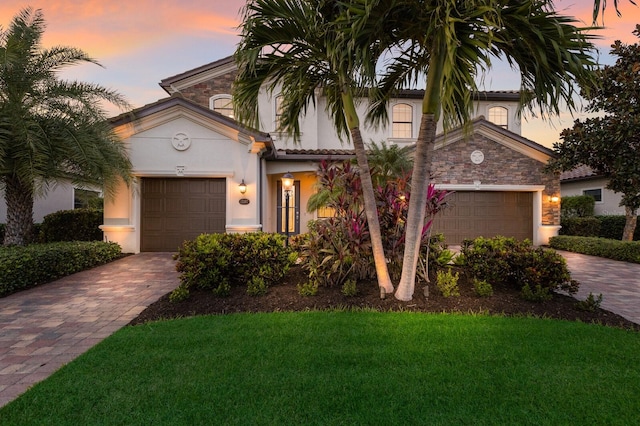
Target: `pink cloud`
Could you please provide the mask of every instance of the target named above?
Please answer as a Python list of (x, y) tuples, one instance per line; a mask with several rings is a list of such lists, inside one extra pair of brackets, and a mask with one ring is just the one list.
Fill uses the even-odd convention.
[[(160, 2), (149, 0), (126, 1), (120, 0), (105, 2), (100, 0), (78, 1), (32, 0), (31, 4), (34, 9), (42, 9), (47, 26), (43, 42), (47, 46), (61, 44), (82, 48), (94, 56), (100, 57), (116, 55), (136, 50), (152, 44), (161, 43), (169, 38), (192, 34), (232, 37), (236, 35), (240, 20), (239, 9), (245, 4), (245, 0), (228, 0), (224, 2), (196, 0), (186, 3), (177, 1), (169, 2)], [(24, 5), (16, 1), (9, 0), (0, 4), (0, 21), (5, 27)]]

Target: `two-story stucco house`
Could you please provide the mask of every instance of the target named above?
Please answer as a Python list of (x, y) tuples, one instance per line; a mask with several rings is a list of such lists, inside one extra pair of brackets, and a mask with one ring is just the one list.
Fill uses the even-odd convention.
[[(300, 145), (294, 145), (285, 136), (275, 132), (278, 115), (279, 94), (262, 93), (259, 102), (261, 127), (257, 130), (244, 127), (234, 120), (230, 92), (236, 69), (232, 58), (226, 58), (163, 80), (159, 83), (169, 97), (111, 119), (113, 125), (128, 147), (137, 181), (133, 187), (122, 186), (115, 200), (105, 202), (104, 231), (107, 239), (121, 244), (125, 252), (154, 251), (175, 251), (182, 242), (205, 232), (285, 232), (284, 195), (280, 178), (289, 171), (296, 181), (290, 198), (289, 229), (291, 234), (305, 232), (309, 221), (317, 218), (317, 213), (306, 211), (307, 200), (314, 190), (315, 176), (318, 160), (352, 158), (351, 147), (338, 141), (322, 100), (301, 121), (302, 135)], [(545, 243), (559, 229), (559, 178), (542, 173), (542, 167), (553, 154), (551, 150), (520, 136), (520, 122), (516, 119), (518, 92), (483, 92), (476, 95), (477, 115), (470, 138), (458, 130), (439, 136), (433, 156), (436, 183), (441, 188), (455, 190), (450, 209), (436, 222), (436, 231), (444, 232), (449, 244), (457, 244), (465, 237), (504, 235), (531, 239), (538, 244)], [(402, 145), (414, 145), (418, 131), (422, 91), (403, 91), (390, 102), (391, 122), (385, 129), (363, 128), (363, 140)]]

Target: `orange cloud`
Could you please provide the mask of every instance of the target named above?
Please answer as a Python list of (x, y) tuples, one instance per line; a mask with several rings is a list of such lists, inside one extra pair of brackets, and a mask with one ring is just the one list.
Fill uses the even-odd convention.
[[(169, 2), (160, 2), (148, 0), (125, 1), (117, 0), (106, 2), (100, 0), (78, 1), (32, 0), (31, 4), (34, 9), (42, 9), (47, 26), (43, 42), (47, 46), (62, 44), (81, 48), (93, 55), (99, 57), (121, 54), (141, 49), (148, 45), (160, 43), (167, 39), (189, 34), (207, 34), (229, 36), (237, 34), (236, 29), (240, 22), (239, 9), (245, 4), (245, 0), (227, 0), (223, 2), (197, 0), (186, 3), (177, 1)], [(0, 4), (0, 22), (4, 28), (23, 6), (16, 1), (10, 0)]]

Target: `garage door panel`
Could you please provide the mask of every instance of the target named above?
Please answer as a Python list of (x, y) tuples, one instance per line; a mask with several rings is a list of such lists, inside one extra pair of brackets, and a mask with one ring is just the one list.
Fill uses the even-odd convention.
[(532, 238), (533, 228), (533, 198), (532, 193), (518, 192), (496, 192), (468, 191), (466, 192), (454, 192), (448, 199), (450, 207), (445, 210), (435, 219), (433, 227), (434, 231), (443, 233), (448, 244), (460, 244), (465, 238), (490, 237), (501, 235), (522, 239)]
[(141, 251), (176, 251), (185, 240), (191, 240), (203, 233), (225, 232), (226, 218), (226, 179), (184, 178), (143, 178), (141, 186), (141, 220), (142, 224), (141, 241)]

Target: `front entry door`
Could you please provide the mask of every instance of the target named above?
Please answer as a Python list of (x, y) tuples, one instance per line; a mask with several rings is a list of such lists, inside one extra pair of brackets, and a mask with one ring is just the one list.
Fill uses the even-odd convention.
[(277, 228), (279, 233), (287, 234), (287, 218), (288, 220), (288, 235), (296, 235), (300, 233), (300, 211), (299, 207), (300, 203), (300, 181), (294, 181), (293, 189), (289, 195), (288, 206), (288, 213), (287, 210), (287, 195), (283, 189), (281, 181), (278, 181), (277, 185), (279, 197), (277, 208)]

